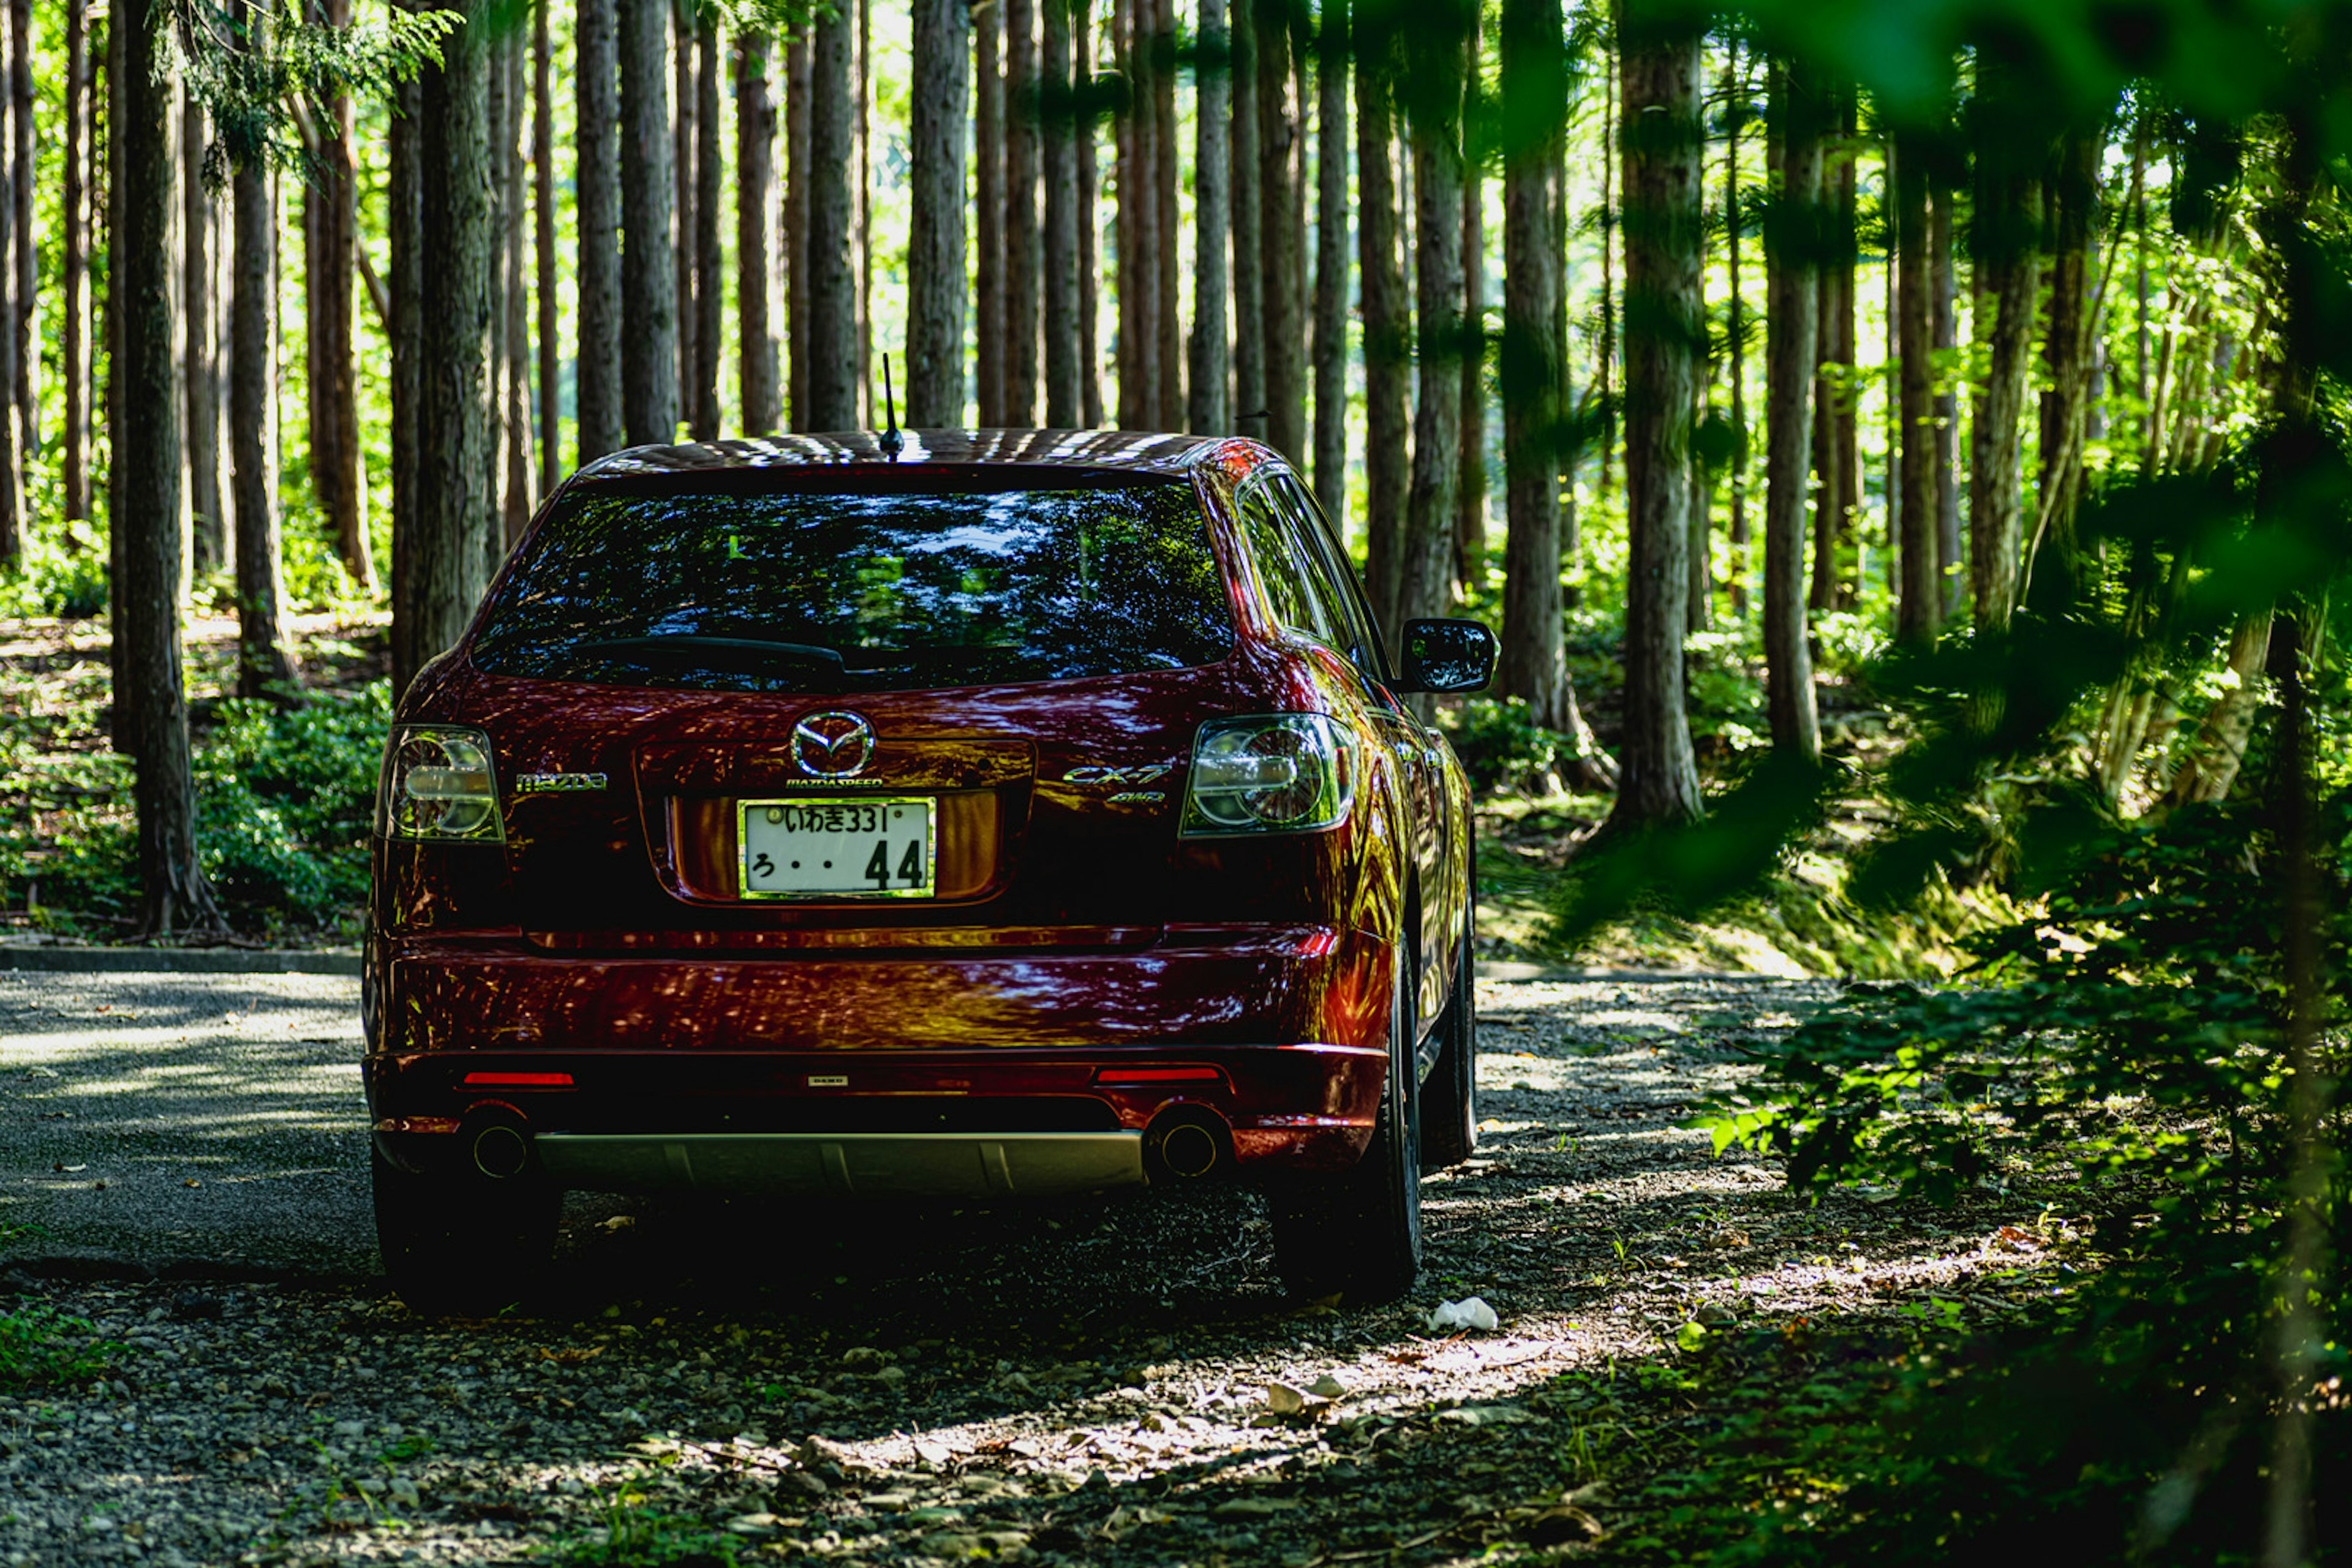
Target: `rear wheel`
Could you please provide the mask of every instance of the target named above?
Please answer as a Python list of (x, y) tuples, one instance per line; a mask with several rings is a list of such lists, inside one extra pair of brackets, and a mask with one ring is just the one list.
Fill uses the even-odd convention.
[(1477, 1121), (1475, 1085), (1475, 1022), (1471, 916), (1466, 912), (1447, 1009), (1438, 1026), (1440, 1050), (1425, 1087), (1420, 1121), (1422, 1169), (1435, 1170), (1457, 1164), (1468, 1158), (1476, 1146)]
[(1413, 1042), (1410, 971), (1401, 950), (1395, 970), (1388, 1067), (1381, 1106), (1370, 1144), (1355, 1167), (1337, 1178), (1276, 1188), (1268, 1193), (1277, 1267), (1292, 1291), (1309, 1298), (1339, 1292), (1352, 1302), (1385, 1301), (1410, 1290), (1417, 1277), (1422, 1251), (1416, 1096), (1412, 1089)]
[(376, 1150), (371, 1152), (374, 1213), (383, 1261), (395, 1293), (414, 1310), (427, 1316), (488, 1314), (519, 1300), (541, 1281), (551, 1258), (562, 1191), (541, 1175), (528, 1173), (497, 1181), (483, 1177), (418, 1173), (404, 1170)]

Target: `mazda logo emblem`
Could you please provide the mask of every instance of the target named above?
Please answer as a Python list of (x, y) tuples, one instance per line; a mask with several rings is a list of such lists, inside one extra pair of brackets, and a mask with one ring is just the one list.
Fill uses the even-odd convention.
[(861, 773), (871, 760), (876, 740), (872, 726), (866, 719), (848, 711), (830, 710), (805, 716), (794, 725), (791, 737), (791, 753), (795, 763), (805, 775), (845, 778)]

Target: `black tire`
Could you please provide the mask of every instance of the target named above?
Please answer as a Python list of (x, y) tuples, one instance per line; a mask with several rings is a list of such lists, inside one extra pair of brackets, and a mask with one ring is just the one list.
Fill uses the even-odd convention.
[(1445, 1013), (1437, 1026), (1441, 1049), (1424, 1087), (1420, 1122), (1420, 1156), (1423, 1172), (1461, 1164), (1475, 1151), (1478, 1138), (1475, 1079), (1476, 1032), (1471, 917), (1466, 911), (1454, 982)]
[(1338, 1293), (1351, 1304), (1384, 1302), (1409, 1291), (1418, 1278), (1422, 1251), (1417, 1100), (1412, 1084), (1413, 1060), (1410, 970), (1399, 954), (1387, 1072), (1381, 1104), (1370, 1144), (1355, 1167), (1335, 1177), (1279, 1186), (1267, 1193), (1277, 1267), (1286, 1285), (1298, 1296), (1314, 1298)]
[(410, 1309), (425, 1316), (480, 1316), (494, 1312), (529, 1295), (543, 1279), (551, 1258), (562, 1191), (532, 1173), (503, 1180), (410, 1173), (372, 1150), (374, 1213), (382, 1258), (394, 1290)]

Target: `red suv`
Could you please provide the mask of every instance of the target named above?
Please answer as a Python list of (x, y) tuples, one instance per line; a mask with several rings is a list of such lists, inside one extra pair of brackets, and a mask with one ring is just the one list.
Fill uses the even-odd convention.
[(1406, 697), (1483, 687), (1494, 666), (1493, 637), (1475, 621), (1409, 621), (1392, 668), (1338, 541), (1304, 486), (1272, 450), (1247, 441), (1090, 432), (981, 432), (793, 437), (622, 452), (574, 475), (520, 539), (461, 641), (422, 672), (400, 702), (381, 774), (363, 1000), (378, 1231), (392, 1281), (421, 1310), (469, 1310), (509, 1300), (551, 1250), (562, 1189), (997, 1198), (1238, 1177), (1264, 1186), (1284, 1278), (1300, 1291), (1381, 1299), (1409, 1288), (1419, 1266), (1419, 1171), (1464, 1158), (1475, 1139), (1470, 813), (1462, 768)]

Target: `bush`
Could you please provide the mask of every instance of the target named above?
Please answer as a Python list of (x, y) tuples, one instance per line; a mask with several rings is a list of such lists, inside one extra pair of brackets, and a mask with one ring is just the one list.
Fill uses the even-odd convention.
[(1489, 793), (1507, 787), (1538, 787), (1552, 769), (1563, 742), (1559, 734), (1533, 722), (1525, 699), (1515, 697), (1500, 700), (1471, 695), (1457, 707), (1439, 711), (1438, 721), (1462, 763), (1475, 792)]
[(258, 700), (226, 700), (220, 704), (196, 758), (200, 844), (204, 868), (234, 925), (240, 929), (332, 928), (348, 923), (367, 895), (367, 841), (377, 768), (390, 714), (389, 685), (379, 681), (352, 693), (320, 692), (290, 710)]

